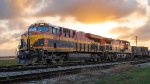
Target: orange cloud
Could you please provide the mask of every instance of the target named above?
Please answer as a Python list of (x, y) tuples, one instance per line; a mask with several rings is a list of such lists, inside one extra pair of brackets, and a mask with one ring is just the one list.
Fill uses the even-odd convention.
[(28, 12), (30, 12), (26, 10), (30, 10), (34, 11), (33, 8), (39, 3), (41, 2), (38, 0), (17, 0), (13, 1), (15, 0), (10, 0), (10, 2), (15, 9), (16, 10), (20, 13), (22, 14), (20, 15), (24, 15)]
[(63, 18), (69, 17), (73, 17), (78, 21), (85, 23), (92, 23), (103, 22), (105, 21), (118, 19), (126, 16), (132, 13), (136, 10), (138, 3), (137, 4), (136, 0), (49, 0), (51, 1), (44, 3), (48, 6), (42, 9), (42, 10), (38, 12), (37, 16), (61, 16)]
[(150, 41), (150, 32), (149, 34), (150, 30), (150, 23), (149, 25), (150, 21), (150, 20), (146, 22), (146, 24), (138, 28), (133, 28), (121, 27), (113, 28), (110, 32), (111, 34), (115, 34), (119, 36), (116, 38), (120, 39), (124, 39), (135, 40), (135, 36), (138, 36), (139, 43), (140, 42)]
[(116, 27), (118, 28), (114, 28), (109, 31), (109, 33), (114, 34), (124, 34), (125, 33), (126, 34), (131, 32), (132, 30), (130, 28), (124, 27)]
[[(47, 0), (49, 1), (45, 0), (1, 0), (0, 7), (0, 19), (6, 19), (22, 17), (28, 16), (35, 17), (44, 17), (48, 16), (52, 17), (55, 16), (59, 16), (62, 18), (60, 19), (65, 19), (69, 17), (72, 17), (76, 20), (83, 23), (96, 23), (108, 21), (112, 20), (116, 20), (127, 16), (136, 11), (138, 11), (137, 9), (139, 8), (136, 0)], [(34, 15), (30, 14), (33, 13)]]

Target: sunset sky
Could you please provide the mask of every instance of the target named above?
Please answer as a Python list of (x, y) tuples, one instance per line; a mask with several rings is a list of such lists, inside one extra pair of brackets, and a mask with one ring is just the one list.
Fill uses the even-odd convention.
[(138, 36), (138, 45), (141, 46), (146, 46), (150, 47), (150, 0), (0, 0), (0, 52), (0, 56), (15, 56), (15, 50), (16, 50), (19, 43), (20, 35), (25, 32), (30, 24), (37, 22), (45, 22), (60, 26), (66, 27), (68, 28), (86, 32), (111, 38), (121, 39), (130, 41), (132, 45), (135, 45), (135, 36)]

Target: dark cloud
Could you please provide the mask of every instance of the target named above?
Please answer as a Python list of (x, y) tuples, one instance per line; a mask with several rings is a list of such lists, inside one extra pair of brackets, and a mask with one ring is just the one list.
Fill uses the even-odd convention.
[(130, 14), (136, 10), (138, 3), (137, 4), (136, 0), (49, 0), (51, 1), (46, 1), (47, 7), (44, 8), (36, 14), (39, 16), (61, 16), (62, 18), (71, 17), (75, 17), (75, 19), (81, 22), (89, 23), (102, 22), (104, 21), (118, 19), (126, 16)]
[(0, 0), (0, 19), (10, 19), (19, 17), (23, 11), (23, 10), (20, 9), (20, 6), (19, 8), (16, 4), (15, 6), (15, 2), (17, 2), (17, 0)]
[[(13, 10), (12, 5), (11, 7), (11, 3), (10, 5), (8, 0), (0, 0), (0, 19), (4, 19), (13, 17), (17, 17), (17, 11), (15, 10)], [(16, 15), (15, 16), (15, 14), (16, 14)]]
[(41, 2), (38, 0), (0, 0), (0, 19), (7, 19), (18, 18), (24, 16), (25, 16), (25, 10), (28, 8), (33, 8), (33, 7), (37, 5), (35, 4), (39, 2), (37, 1)]

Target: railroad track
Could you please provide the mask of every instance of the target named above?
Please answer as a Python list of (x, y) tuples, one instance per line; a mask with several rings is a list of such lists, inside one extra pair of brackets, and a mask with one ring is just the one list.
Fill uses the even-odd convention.
[(20, 65), (5, 67), (0, 67), (0, 83), (5, 83), (3, 82), (8, 83), (15, 82), (23, 80), (28, 80), (41, 78), (46, 77), (53, 77), (57, 76), (61, 74), (73, 74), (81, 72), (82, 69), (99, 68), (104, 68), (113, 67), (115, 65), (123, 64), (127, 63), (134, 64), (138, 64), (143, 63), (150, 62), (150, 60), (135, 60), (137, 61), (133, 60), (135, 61), (127, 61), (117, 62), (109, 63), (111, 62), (103, 63), (98, 62), (96, 63), (86, 63), (88, 64), (80, 63), (72, 63), (61, 65), (58, 64), (54, 65), (38, 65), (34, 66), (30, 65), (26, 66), (28, 65)]
[[(0, 72), (5, 72), (20, 71), (32, 70), (39, 69), (54, 68), (69, 66), (73, 66), (84, 65), (95, 64), (99, 64), (102, 63), (100, 64), (109, 63), (113, 63), (111, 62), (86, 62), (86, 64), (85, 63), (77, 62), (66, 62), (62, 64), (50, 64), (52, 65), (47, 64), (39, 65), (41, 64), (29, 65), (19, 65), (5, 66), (0, 66)], [(121, 61), (124, 62), (126, 61)]]

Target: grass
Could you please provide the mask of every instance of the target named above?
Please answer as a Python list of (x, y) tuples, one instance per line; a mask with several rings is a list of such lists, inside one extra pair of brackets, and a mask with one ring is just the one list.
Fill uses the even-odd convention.
[(0, 66), (7, 66), (16, 65), (17, 63), (15, 59), (8, 59), (6, 60), (0, 60)]
[(126, 72), (121, 73), (119, 74), (115, 74), (109, 77), (103, 78), (105, 79), (101, 79), (95, 84), (150, 84), (150, 67), (140, 68), (136, 68), (138, 67), (134, 68)]

